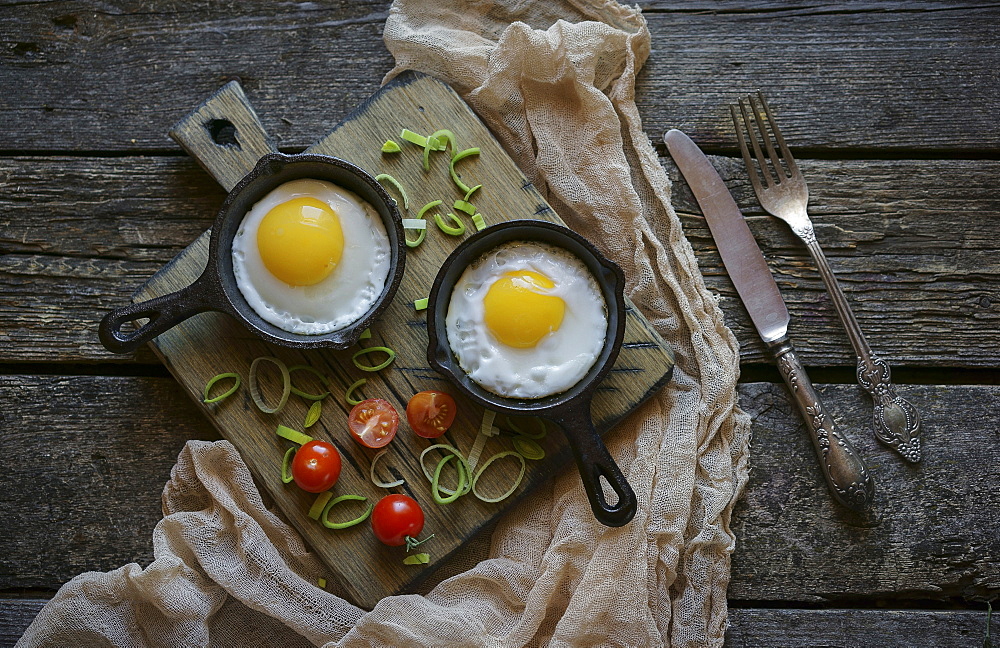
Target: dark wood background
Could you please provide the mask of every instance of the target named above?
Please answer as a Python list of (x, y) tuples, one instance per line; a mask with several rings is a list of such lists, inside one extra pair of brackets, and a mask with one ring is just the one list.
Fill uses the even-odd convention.
[[(750, 484), (732, 522), (738, 539), (730, 591), (729, 646), (981, 646), (986, 630), (986, 604), (1000, 593), (1000, 250), (1000, 5), (982, 2), (757, 3), (640, 1), (653, 36), (653, 52), (639, 78), (638, 100), (646, 131), (664, 156), (660, 137), (667, 128), (682, 128), (714, 157), (766, 254), (792, 313), (791, 334), (829, 408), (866, 457), (880, 488), (876, 510), (865, 520), (848, 516), (829, 502), (799, 420), (726, 276), (703, 219), (668, 156), (661, 161), (675, 182), (675, 204), (705, 274), (742, 346), (741, 404), (755, 417)], [(0, 116), (0, 458), (0, 644), (12, 644), (58, 586), (80, 572), (151, 561), (150, 532), (160, 516), (160, 491), (185, 440), (217, 437), (148, 349), (124, 358), (105, 353), (96, 338), (96, 322), (209, 226), (223, 190), (167, 137), (167, 129), (226, 81), (237, 78), (282, 150), (298, 151), (318, 140), (376, 88), (393, 62), (380, 37), (389, 6), (382, 0), (303, 3), (111, 2), (0, 4)], [(873, 347), (891, 363), (899, 389), (924, 415), (924, 463), (907, 466), (870, 437), (870, 403), (855, 384), (852, 351), (809, 257), (784, 226), (758, 208), (736, 152), (727, 104), (743, 91), (764, 89), (809, 182), (816, 231)]]

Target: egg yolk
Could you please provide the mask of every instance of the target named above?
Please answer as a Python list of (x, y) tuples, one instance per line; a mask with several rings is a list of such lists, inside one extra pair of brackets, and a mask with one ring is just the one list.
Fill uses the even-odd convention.
[(508, 346), (518, 348), (532, 348), (545, 336), (560, 327), (565, 311), (565, 303), (561, 298), (543, 293), (555, 287), (554, 283), (543, 274), (526, 270), (506, 272), (490, 286), (484, 299), (484, 318), (487, 328), (499, 341)]
[(281, 281), (294, 286), (306, 286), (316, 284), (329, 276), (341, 259), (344, 245), (343, 233), (338, 215), (328, 204), (312, 197), (298, 197), (280, 204), (271, 209), (260, 222), (257, 233), (257, 244), (260, 255), (267, 270)]

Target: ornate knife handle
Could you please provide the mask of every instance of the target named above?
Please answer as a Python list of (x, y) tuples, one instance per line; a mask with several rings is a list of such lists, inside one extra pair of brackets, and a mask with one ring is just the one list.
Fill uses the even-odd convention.
[(835, 500), (847, 508), (861, 512), (870, 506), (874, 498), (874, 482), (863, 463), (860, 456), (848, 439), (835, 429), (832, 419), (825, 412), (819, 397), (798, 358), (788, 337), (784, 336), (768, 345), (776, 360), (780, 372), (791, 392), (795, 403), (809, 428), (810, 436), (827, 484)]

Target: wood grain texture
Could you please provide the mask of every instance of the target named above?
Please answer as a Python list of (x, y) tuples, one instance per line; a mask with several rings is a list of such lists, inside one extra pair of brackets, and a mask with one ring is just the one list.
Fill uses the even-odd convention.
[[(816, 648), (867, 648), (874, 645), (883, 648), (965, 648), (983, 645), (986, 629), (987, 615), (985, 611), (864, 610), (846, 609), (833, 609), (825, 610), (737, 608), (729, 610), (729, 625), (724, 644), (725, 648)], [(994, 617), (992, 636), (996, 636), (999, 625)]]
[(989, 600), (1000, 595), (1000, 500), (997, 496), (1000, 479), (1000, 433), (994, 425), (982, 423), (1000, 418), (1000, 400), (994, 387), (903, 386), (898, 391), (922, 413), (924, 458), (920, 464), (908, 464), (875, 440), (869, 428), (871, 407), (857, 386), (831, 385), (819, 389), (828, 413), (857, 447), (876, 483), (876, 503), (867, 515), (852, 514), (833, 505), (812, 456), (804, 425), (795, 413), (787, 391), (769, 383), (741, 385), (741, 405), (753, 418), (750, 489), (734, 513), (733, 527), (740, 541), (732, 564), (731, 599), (832, 602), (858, 597), (931, 598)]
[[(818, 644), (828, 648), (866, 648), (877, 644), (881, 648), (967, 648), (980, 645), (986, 634), (986, 611), (865, 610), (841, 609), (825, 610), (730, 608), (724, 648), (815, 648)], [(45, 604), (47, 599), (33, 598), (29, 599), (0, 599), (0, 648), (12, 646)], [(994, 619), (992, 630), (995, 637), (999, 626)]]
[[(435, 506), (418, 458), (428, 442), (410, 433), (405, 423), (383, 462), (407, 481), (403, 488), (421, 503), (427, 518), (425, 534), (435, 534), (431, 563), (424, 567), (404, 566), (400, 550), (381, 546), (364, 524), (334, 534), (305, 515), (315, 497), (280, 481), (280, 460), (288, 444), (273, 435), (277, 423), (301, 430), (307, 404), (296, 400), (275, 416), (261, 414), (244, 391), (238, 403), (202, 407), (217, 429), (238, 448), (255, 476), (359, 605), (371, 607), (387, 594), (411, 590), (464, 542), (545, 480), (571, 457), (569, 447), (560, 433), (550, 434), (542, 443), (547, 455), (543, 461), (528, 463), (522, 484), (514, 496), (496, 505), (468, 496), (446, 506)], [(368, 474), (375, 452), (356, 446), (345, 431), (349, 407), (341, 396), (356, 379), (366, 377), (363, 395), (387, 399), (402, 413), (411, 394), (427, 389), (456, 390), (427, 366), (426, 313), (414, 311), (413, 301), (426, 296), (441, 264), (462, 237), (448, 236), (435, 228), (429, 212), (426, 241), (407, 252), (407, 268), (394, 300), (373, 327), (373, 338), (363, 346), (390, 346), (399, 354), (392, 366), (376, 375), (360, 372), (351, 362), (352, 351), (293, 351), (268, 347), (231, 319), (217, 314), (196, 316), (153, 341), (157, 354), (195, 401), (209, 377), (224, 370), (245, 374), (254, 357), (276, 355), (289, 366), (306, 364), (330, 377), (330, 414), (308, 433), (337, 444), (346, 464), (334, 492), (361, 494), (373, 502), (387, 493), (371, 484)], [(443, 214), (461, 194), (449, 176), (448, 155), (435, 155), (431, 172), (422, 167), (423, 149), (409, 144), (398, 156), (379, 152), (385, 139), (398, 139), (402, 128), (429, 134), (443, 127), (453, 131), (458, 151), (475, 145), (481, 152), (457, 171), (466, 182), (484, 185), (471, 199), (489, 224), (526, 217), (561, 222), (465, 103), (446, 85), (430, 77), (411, 75), (397, 78), (308, 151), (343, 157), (372, 173), (389, 172), (410, 190), (410, 216), (431, 199), (444, 199)], [(618, 360), (595, 394), (592, 411), (595, 427), (605, 432), (663, 384), (674, 366), (671, 352), (648, 323), (627, 302), (625, 337)], [(256, 146), (240, 151), (211, 140), (198, 125), (208, 113), (217, 119), (237, 109), (233, 124), (252, 114), (242, 95), (224, 90), (202, 105), (187, 123), (193, 124), (192, 153), (221, 180), (232, 180), (231, 172), (213, 167), (235, 163), (244, 170), (256, 162)], [(208, 237), (206, 233), (148, 282), (136, 299), (144, 300), (178, 290), (195, 281), (207, 264)], [(447, 442), (469, 454), (484, 411), (461, 397), (459, 418), (447, 435)], [(482, 486), (482, 494), (499, 495), (516, 476), (520, 465), (508, 460), (490, 469), (494, 487)], [(488, 441), (482, 459), (511, 448), (509, 438), (501, 437)]]
[[(805, 160), (799, 163), (809, 182), (817, 234), (871, 344), (894, 367), (989, 368), (1000, 364), (1000, 265), (995, 232), (1000, 225), (1000, 197), (994, 189), (1000, 161), (890, 160), (851, 161)], [(0, 278), (9, 293), (0, 303), (0, 359), (11, 362), (121, 362), (124, 358), (106, 352), (97, 340), (96, 327), (103, 313), (126, 302), (134, 290), (210, 226), (225, 194), (192, 160), (169, 158), (0, 157)], [(763, 213), (754, 198), (741, 162), (733, 158), (711, 156), (742, 210), (776, 277), (791, 314), (791, 336), (808, 366), (854, 366), (852, 351), (808, 253), (783, 223)], [(726, 274), (696, 203), (669, 157), (660, 159), (674, 181), (673, 202), (709, 287), (721, 295), (726, 321), (740, 341), (743, 363), (770, 362)], [(940, 178), (962, 177), (961, 196)], [(159, 362), (145, 349), (134, 358), (141, 363)]]
[(0, 533), (0, 588), (54, 588), (82, 571), (114, 569), (129, 562), (149, 563), (152, 559), (151, 529), (161, 517), (160, 494), (181, 449), (189, 438), (215, 439), (219, 437), (203, 417), (188, 405), (181, 389), (172, 380), (58, 376), (0, 376), (0, 453), (5, 470), (0, 478), (0, 510), (5, 511)]
[[(996, 92), (1000, 58), (995, 27), (1000, 11), (995, 5), (958, 2), (911, 3), (894, 1), (782, 5), (773, 2), (750, 6), (733, 0), (687, 4), (655, 1), (641, 3), (653, 37), (651, 55), (637, 81), (638, 104), (648, 132), (656, 135), (676, 126), (711, 148), (735, 146), (726, 106), (739, 92), (765, 88), (792, 146), (885, 155), (902, 149), (936, 153), (948, 149), (994, 155), (1000, 148), (1000, 125), (992, 117), (1000, 106)], [(265, 120), (265, 126), (281, 147), (308, 147), (376, 88), (393, 61), (380, 39), (389, 3), (383, 0), (275, 5), (264, 0), (199, 7), (197, 21), (189, 18), (190, 5), (173, 1), (140, 8), (131, 3), (59, 0), (25, 9), (16, 4), (0, 8), (0, 39), (12, 45), (0, 51), (0, 62), (19, 91), (0, 95), (0, 113), (5, 117), (7, 150), (79, 150), (138, 151), (175, 149), (165, 134), (183, 113), (228, 80), (239, 79)]]
[[(995, 497), (1000, 451), (995, 429), (984, 429), (978, 420), (994, 420), (1000, 405), (1000, 387), (957, 387), (911, 386), (900, 389), (926, 416), (926, 456), (922, 465), (906, 466), (866, 434), (858, 434), (858, 422), (866, 421), (871, 411), (855, 387), (820, 385), (826, 406), (867, 459), (879, 487), (875, 522), (850, 517), (830, 502), (802, 427), (782, 385), (752, 383), (740, 385), (740, 405), (755, 418), (750, 480), (743, 503), (738, 504), (732, 525), (737, 541), (729, 598), (736, 602), (883, 605), (887, 600), (945, 603), (985, 601), (1000, 594), (999, 505)], [(160, 495), (176, 457), (186, 439), (218, 439), (210, 423), (171, 378), (17, 376), (0, 378), (0, 404), (3, 471), (0, 475), (0, 508), (17, 516), (0, 528), (0, 590), (54, 590), (81, 571), (113, 569), (134, 561), (144, 566), (152, 560), (151, 530), (160, 518)]]

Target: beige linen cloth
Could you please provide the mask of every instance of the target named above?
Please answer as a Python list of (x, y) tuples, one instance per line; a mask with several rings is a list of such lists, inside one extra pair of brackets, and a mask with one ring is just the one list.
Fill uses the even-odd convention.
[(386, 79), (407, 68), (425, 71), (453, 85), (479, 113), (525, 173), (572, 228), (596, 243), (626, 271), (628, 295), (676, 351), (677, 367), (671, 383), (615, 429), (606, 441), (637, 495), (640, 507), (633, 521), (622, 528), (605, 528), (594, 521), (578, 475), (570, 468), (502, 518), (490, 536), (470, 545), (425, 594), (391, 596), (368, 612), (314, 585), (326, 572), (292, 528), (265, 506), (236, 450), (227, 443), (188, 442), (163, 493), (164, 518), (153, 531), (155, 559), (145, 570), (134, 563), (108, 573), (83, 573), (63, 587), (22, 637), (19, 646), (226, 646), (721, 646), (727, 619), (726, 595), (734, 540), (729, 524), (732, 507), (746, 481), (750, 423), (737, 404), (738, 348), (703, 280), (670, 201), (670, 184), (641, 125), (634, 101), (635, 77), (650, 52), (650, 37), (640, 12), (609, 1), (564, 0), (560, 2), (445, 0), (396, 0), (391, 9), (383, 38), (398, 62)]

